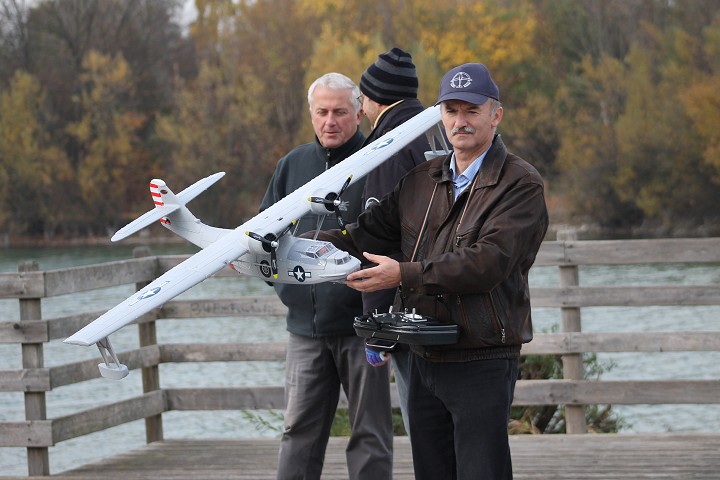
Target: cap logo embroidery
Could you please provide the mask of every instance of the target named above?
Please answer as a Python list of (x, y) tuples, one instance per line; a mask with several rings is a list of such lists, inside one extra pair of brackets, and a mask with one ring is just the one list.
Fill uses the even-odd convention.
[(450, 82), (450, 86), (453, 88), (465, 88), (469, 86), (472, 82), (470, 75), (465, 72), (461, 71), (461, 72), (456, 73), (453, 77)]

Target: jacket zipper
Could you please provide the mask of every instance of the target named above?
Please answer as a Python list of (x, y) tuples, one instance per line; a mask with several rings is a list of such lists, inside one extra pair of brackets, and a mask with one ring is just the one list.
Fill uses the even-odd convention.
[(504, 325), (502, 320), (497, 311), (494, 300), (493, 299), (491, 291), (489, 294), (490, 302), (492, 309), (494, 317), (499, 325), (501, 334), (501, 343), (505, 344), (506, 338), (506, 334)]
[[(311, 284), (311, 296), (313, 316), (312, 325), (312, 338), (316, 338), (318, 334), (317, 308), (316, 293), (316, 286)], [(326, 161), (325, 168), (326, 172), (330, 167), (331, 159), (331, 150), (326, 148)], [(317, 227), (322, 230), (322, 223)]]
[(316, 290), (315, 285), (311, 285), (311, 297), (313, 317), (312, 320), (312, 327), (311, 338), (316, 338), (318, 334), (317, 314), (316, 301)]
[[(497, 311), (495, 307), (493, 299), (491, 294), (489, 294), (490, 302), (492, 310), (493, 317), (500, 328), (499, 328), (501, 336), (501, 343), (505, 345), (506, 339), (506, 333), (504, 325), (501, 318), (498, 316)], [(466, 317), (463, 306), (461, 300), (461, 296), (457, 294), (456, 303), (459, 309), (462, 313), (463, 317), (467, 318)]]

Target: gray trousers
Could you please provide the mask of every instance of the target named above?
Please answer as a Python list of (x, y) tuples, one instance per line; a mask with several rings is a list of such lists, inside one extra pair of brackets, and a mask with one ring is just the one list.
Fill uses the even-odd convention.
[(391, 359), (395, 382), (398, 393), (400, 407), (403, 421), (403, 425), (407, 435), (410, 436), (410, 429), (408, 415), (408, 386), (410, 374), (410, 356), (412, 354), (407, 346), (402, 346), (391, 353)]
[(286, 399), (285, 424), (280, 446), (277, 480), (304, 479), (320, 479), (327, 444), (338, 401), (341, 385), (348, 400), (350, 425), (352, 431), (346, 451), (349, 480), (390, 480), (392, 476), (392, 443), (393, 439), (388, 366), (373, 367), (366, 361), (363, 338), (355, 336), (327, 337), (316, 339), (290, 334), (287, 347), (285, 395)]

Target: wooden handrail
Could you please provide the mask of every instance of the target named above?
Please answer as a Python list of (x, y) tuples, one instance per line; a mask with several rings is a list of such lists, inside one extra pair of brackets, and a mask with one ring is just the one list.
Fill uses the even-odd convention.
[[(0, 392), (22, 392), (26, 399), (26, 418), (0, 424), (0, 447), (27, 447), (29, 470), (33, 475), (48, 475), (47, 448), (63, 441), (139, 419), (145, 419), (148, 442), (162, 438), (162, 413), (174, 410), (199, 410), (283, 408), (282, 385), (255, 387), (235, 386), (212, 388), (161, 388), (158, 366), (169, 363), (284, 361), (285, 346), (283, 342), (156, 344), (154, 323), (175, 320), (221, 317), (282, 317), (287, 310), (274, 294), (223, 299), (210, 298), (172, 301), (137, 320), (140, 330), (138, 348), (119, 353), (120, 358), (131, 370), (144, 371), (143, 395), (46, 420), (43, 396), (54, 389), (98, 378), (97, 359), (45, 367), (42, 345), (48, 341), (65, 338), (104, 313), (93, 310), (55, 318), (42, 317), (40, 299), (127, 284), (137, 288), (186, 259), (187, 255), (139, 258), (43, 272), (27, 264), (16, 273), (0, 273), (0, 297), (17, 299), (22, 312), (19, 321), (0, 321), (0, 343), (21, 345), (23, 350), (23, 368), (0, 371)], [(577, 417), (574, 427), (568, 418), (568, 432), (582, 430), (583, 405), (596, 404), (720, 404), (720, 382), (716, 380), (585, 380), (581, 370), (571, 371), (585, 353), (618, 352), (720, 352), (720, 325), (708, 325), (708, 332), (583, 332), (579, 321), (582, 308), (600, 306), (644, 307), (649, 306), (720, 306), (719, 285), (585, 285), (575, 280), (584, 266), (634, 264), (720, 264), (720, 238), (601, 241), (581, 241), (568, 238), (542, 244), (535, 266), (560, 268), (561, 283), (556, 286), (533, 287), (530, 292), (534, 308), (558, 308), (568, 320), (560, 333), (536, 333), (533, 341), (523, 347), (522, 355), (558, 355), (566, 358), (564, 380), (522, 380), (517, 383), (514, 405), (563, 405)], [(235, 274), (227, 269), (216, 276), (229, 278)], [(393, 390), (395, 406), (398, 394)]]

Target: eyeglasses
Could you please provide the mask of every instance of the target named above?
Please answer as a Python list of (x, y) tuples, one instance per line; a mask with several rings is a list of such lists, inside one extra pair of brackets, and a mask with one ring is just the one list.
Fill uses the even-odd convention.
[(363, 104), (364, 96), (365, 95), (361, 94), (355, 99), (362, 105)]

